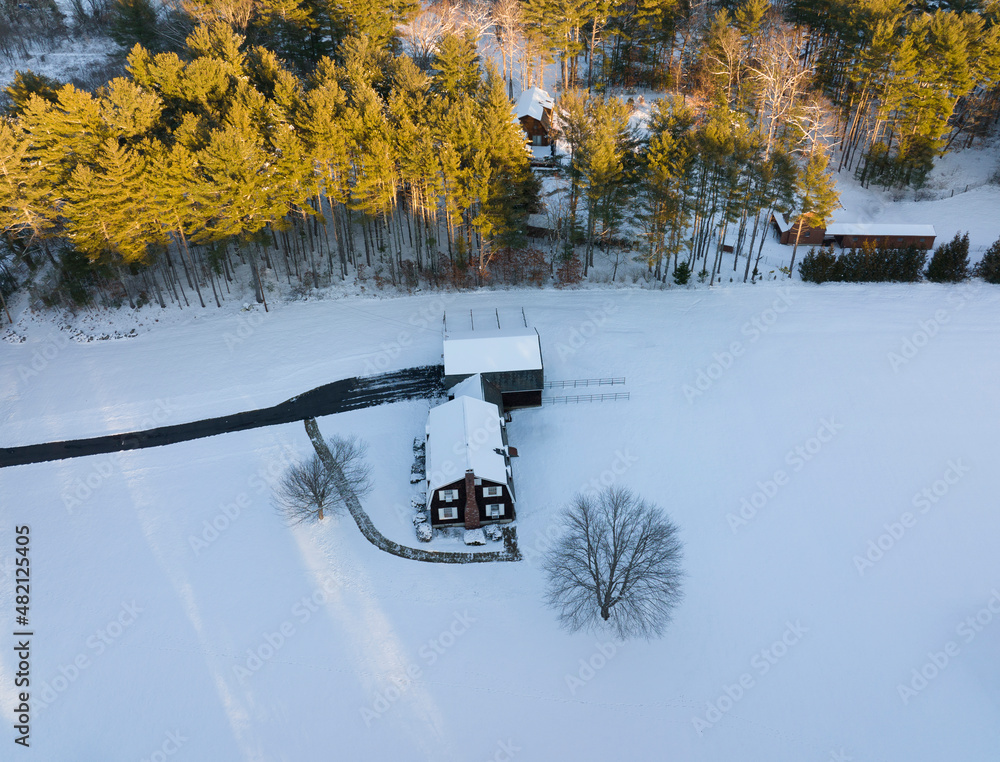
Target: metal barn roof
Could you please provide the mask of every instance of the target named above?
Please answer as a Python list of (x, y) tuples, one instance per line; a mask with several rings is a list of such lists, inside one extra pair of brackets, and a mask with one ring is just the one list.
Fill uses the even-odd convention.
[(443, 344), (445, 376), (493, 372), (539, 370), (543, 368), (539, 336), (535, 330), (528, 327), (522, 310), (493, 311), (484, 312), (454, 313), (446, 315), (446, 325)]

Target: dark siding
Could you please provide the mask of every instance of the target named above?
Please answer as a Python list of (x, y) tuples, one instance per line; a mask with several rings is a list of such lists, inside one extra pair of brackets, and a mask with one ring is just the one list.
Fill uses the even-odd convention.
[(541, 390), (543, 386), (543, 369), (536, 370), (513, 371), (490, 373), (483, 373), (484, 378), (494, 385), (503, 393), (514, 391), (528, 391)]
[(505, 412), (503, 397), (502, 393), (497, 386), (485, 378), (483, 378), (483, 396), (486, 401), (496, 405), (501, 415)]
[[(503, 485), (483, 480), (483, 485), (476, 487), (476, 501), (479, 507), (481, 524), (507, 523), (516, 518), (513, 500), (512, 485)], [(434, 526), (464, 526), (465, 518), (465, 482), (464, 478), (445, 486), (437, 488), (431, 500), (430, 523)], [(503, 503), (505, 507), (503, 517), (499, 519), (491, 519), (487, 514), (486, 507), (487, 503)], [(441, 503), (437, 492), (442, 489), (456, 489), (460, 496), (457, 502)], [(457, 510), (457, 517), (452, 520), (439, 520), (438, 515), (438, 508), (443, 506), (455, 506)], [(483, 498), (483, 486), (499, 486), (504, 487), (504, 494), (502, 498)]]
[[(822, 243), (825, 233), (825, 227), (811, 227), (805, 226), (799, 236), (799, 245), (808, 244)], [(780, 243), (788, 245), (794, 245), (799, 225), (800, 224), (796, 223), (783, 233), (779, 233), (779, 239)]]
[(859, 248), (866, 243), (879, 247), (888, 248), (906, 248), (914, 246), (922, 250), (931, 250), (934, 245), (935, 237), (919, 236), (884, 236), (862, 235), (844, 235), (835, 237), (840, 248)]
[[(501, 411), (521, 407), (540, 406), (544, 375), (543, 369), (538, 370), (483, 373), (484, 382), (484, 395), (488, 401), (497, 404)], [(445, 387), (450, 389), (458, 383), (470, 377), (471, 374), (445, 376)], [(499, 393), (500, 399), (496, 399)]]
[(503, 398), (504, 409), (510, 410), (519, 408), (538, 407), (542, 405), (542, 389), (529, 391), (516, 391), (504, 393)]
[(522, 117), (519, 121), (528, 139), (531, 144), (545, 146), (549, 145), (549, 131), (546, 122), (548, 121), (547, 114), (543, 114), (543, 120), (540, 121), (530, 116)]

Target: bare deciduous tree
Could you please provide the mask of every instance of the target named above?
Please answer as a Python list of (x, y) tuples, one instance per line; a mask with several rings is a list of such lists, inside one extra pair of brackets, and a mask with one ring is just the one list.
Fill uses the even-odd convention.
[(682, 596), (680, 585), (682, 550), (677, 528), (656, 505), (643, 500), (626, 488), (610, 487), (595, 495), (578, 495), (563, 517), (565, 530), (546, 559), (545, 568), (548, 579), (547, 602), (558, 611), (560, 622), (571, 631), (610, 626), (620, 638), (639, 636), (648, 638), (662, 634)]
[(344, 507), (344, 495), (349, 492), (360, 498), (372, 489), (371, 468), (366, 461), (367, 445), (355, 437), (344, 437), (334, 436), (326, 441), (336, 463), (344, 474), (342, 482), (327, 469), (318, 455), (314, 453), (308, 460), (289, 466), (276, 489), (276, 500), (280, 513), (292, 524), (323, 519), (325, 512)]
[(766, 152), (769, 156), (778, 130), (785, 122), (789, 114), (793, 113), (799, 101), (806, 91), (814, 72), (813, 67), (803, 62), (799, 55), (801, 44), (801, 31), (787, 26), (776, 26), (773, 33), (764, 42), (758, 51), (758, 61), (749, 70), (757, 98), (758, 118), (762, 127), (761, 131), (766, 137)]
[(513, 98), (513, 79), (516, 68), (515, 59), (522, 51), (524, 43), (524, 21), (523, 8), (520, 0), (493, 0), (491, 15), (493, 26), (492, 31), (501, 55), (502, 63), (502, 74), (508, 85), (508, 97)]
[(429, 67), (441, 38), (459, 28), (461, 12), (458, 4), (449, 0), (439, 0), (422, 7), (415, 17), (408, 23), (399, 27), (399, 33), (406, 43), (415, 62), (424, 69)]

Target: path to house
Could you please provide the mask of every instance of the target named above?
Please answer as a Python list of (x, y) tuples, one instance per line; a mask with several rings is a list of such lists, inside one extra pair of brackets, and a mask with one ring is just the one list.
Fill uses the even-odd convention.
[(298, 421), (405, 400), (431, 398), (444, 395), (443, 366), (424, 366), (359, 378), (350, 378), (334, 382), (301, 394), (275, 406), (231, 415), (140, 431), (83, 439), (13, 447), (0, 448), (0, 467), (4, 467), (167, 445), (221, 434)]
[(429, 551), (402, 545), (387, 538), (378, 531), (361, 505), (357, 496), (347, 483), (342, 471), (334, 458), (320, 432), (315, 419), (310, 418), (305, 421), (306, 431), (317, 453), (329, 472), (333, 474), (335, 486), (364, 537), (374, 545), (385, 552), (407, 559), (428, 562), (460, 564), (468, 563), (520, 561), (522, 557), (517, 547), (515, 527), (509, 526), (503, 527), (504, 550), (475, 552)]

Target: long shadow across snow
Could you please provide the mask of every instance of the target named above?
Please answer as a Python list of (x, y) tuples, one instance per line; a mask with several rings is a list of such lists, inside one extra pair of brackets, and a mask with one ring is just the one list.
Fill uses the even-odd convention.
[(12, 466), (167, 445), (190, 440), (273, 425), (293, 422), (405, 400), (430, 398), (444, 394), (443, 367), (439, 365), (413, 368), (366, 377), (340, 380), (303, 393), (275, 406), (226, 416), (126, 433), (83, 439), (5, 448), (0, 448), (0, 467)]

